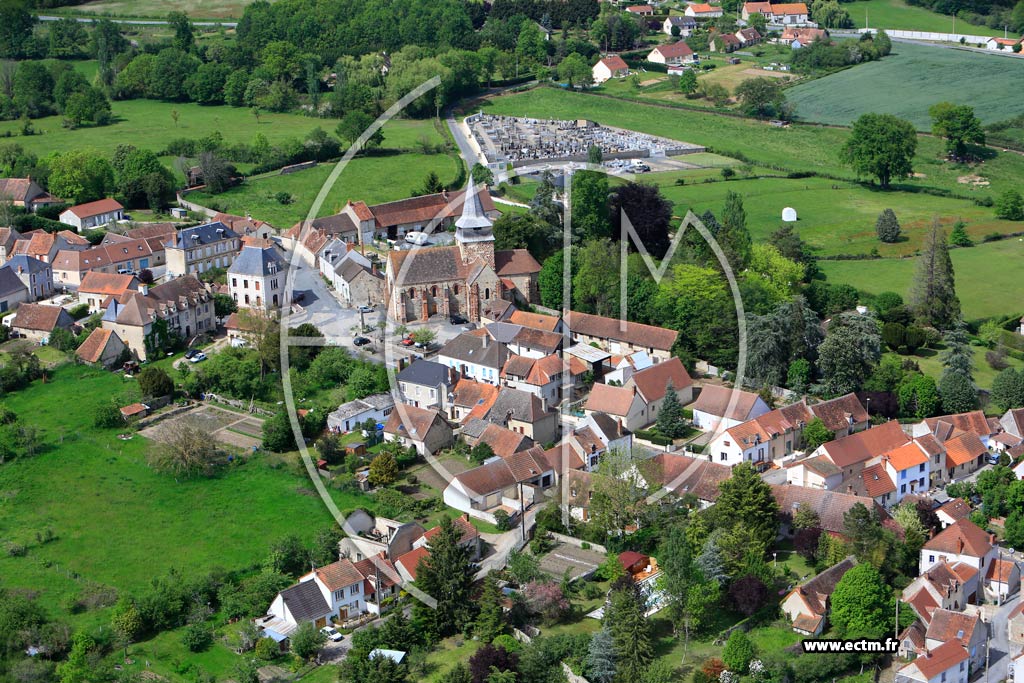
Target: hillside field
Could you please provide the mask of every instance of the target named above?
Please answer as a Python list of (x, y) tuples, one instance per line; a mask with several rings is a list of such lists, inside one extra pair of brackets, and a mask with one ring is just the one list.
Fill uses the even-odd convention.
[(98, 0), (63, 8), (61, 13), (92, 14), (103, 16), (141, 18), (164, 18), (169, 12), (176, 11), (186, 12), (193, 20), (223, 20), (240, 18), (246, 6), (251, 4), (252, 0)]
[[(952, 33), (954, 29), (953, 17), (906, 4), (903, 0), (862, 0), (844, 5), (857, 28), (868, 26), (872, 28), (925, 31)], [(957, 20), (955, 27), (958, 34), (990, 36), (1003, 36), (1002, 31)]]
[[(966, 319), (977, 319), (1021, 311), (1022, 283), (1024, 279), (1024, 238), (1012, 238), (967, 248), (950, 250), (956, 276), (956, 287)], [(819, 265), (830, 283), (848, 283), (869, 294), (877, 294), (883, 291), (894, 291), (906, 297), (915, 273), (916, 258), (850, 261), (820, 261)]]
[[(1024, 60), (1003, 56), (958, 49), (950, 49), (894, 42), (892, 54), (882, 60), (859, 65), (825, 77), (796, 85), (786, 91), (787, 100), (793, 105), (799, 118), (803, 120), (831, 124), (848, 125), (864, 112), (890, 113), (913, 122), (919, 130), (928, 131), (932, 125), (927, 111), (931, 105), (944, 100), (971, 105), (984, 124), (1008, 119), (1021, 113), (1018, 93), (1024, 90)], [(847, 6), (856, 9), (860, 2)]]

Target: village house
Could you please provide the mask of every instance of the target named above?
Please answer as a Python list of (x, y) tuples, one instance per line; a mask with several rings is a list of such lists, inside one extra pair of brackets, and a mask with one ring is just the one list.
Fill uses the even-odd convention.
[[(684, 37), (689, 37), (696, 28), (697, 24), (696, 19), (690, 16), (667, 16), (663, 23), (662, 30), (666, 35)], [(673, 29), (678, 29), (677, 33), (673, 33)]]
[(0, 266), (6, 263), (9, 257), (14, 254), (14, 248), (21, 234), (15, 229), (11, 227), (0, 227)]
[[(73, 232), (68, 230), (51, 233), (40, 230), (34, 230), (20, 235), (8, 257), (18, 254), (22, 254), (33, 257), (45, 262), (53, 264), (60, 251), (82, 251), (88, 249), (91, 245), (87, 240)], [(54, 266), (55, 276), (58, 268)]]
[(0, 313), (4, 313), (29, 300), (28, 289), (23, 282), (13, 270), (6, 264), (0, 267)]
[(269, 312), (280, 308), (283, 303), (287, 264), (272, 242), (261, 245), (248, 245), (243, 247), (238, 255), (228, 268), (227, 275), (229, 294), (239, 308), (251, 308)]
[(769, 23), (787, 26), (801, 26), (810, 24), (808, 6), (804, 3), (773, 3), (771, 6), (771, 18)]
[(545, 400), (531, 393), (506, 387), (500, 389), (484, 419), (491, 423), (499, 425), (519, 434), (524, 435), (541, 444), (553, 442), (558, 439), (558, 412), (550, 408)]
[(550, 405), (558, 405), (562, 397), (562, 391), (567, 371), (562, 358), (555, 353), (538, 359), (515, 355), (508, 358), (500, 373), (500, 381), (503, 386), (530, 393), (546, 401)]
[(699, 20), (706, 20), (720, 17), (724, 14), (721, 6), (714, 6), (704, 3), (689, 3), (684, 11), (684, 15)]
[(654, 7), (648, 4), (643, 5), (633, 5), (625, 7), (627, 12), (640, 16), (653, 16), (655, 12)]
[(830, 598), (837, 585), (844, 575), (857, 564), (856, 559), (851, 556), (817, 575), (802, 585), (795, 587), (783, 600), (780, 606), (782, 611), (792, 623), (793, 630), (806, 636), (817, 637), (823, 632), (830, 609)]
[(421, 456), (433, 455), (440, 450), (451, 445), (453, 441), (452, 428), (437, 410), (401, 405), (390, 414), (384, 428), (384, 439), (389, 442), (396, 441), (406, 447), (414, 446)]
[(720, 484), (731, 477), (732, 471), (730, 467), (710, 462), (706, 460), (672, 453), (659, 453), (655, 456), (645, 461), (640, 470), (650, 492), (663, 489), (679, 498), (691, 495), (696, 498), (700, 507), (705, 508), (715, 503), (720, 495)]
[(935, 648), (927, 650), (921, 655), (897, 670), (895, 678), (896, 683), (968, 683), (968, 653), (958, 640), (953, 639)]
[(977, 613), (965, 613), (959, 610), (955, 611), (939, 607), (933, 611), (925, 633), (925, 647), (930, 650), (937, 648), (949, 641), (958, 642), (968, 652), (968, 676), (984, 668), (988, 631), (987, 626)]
[(977, 570), (977, 574), (965, 581), (965, 592), (968, 603), (975, 604), (979, 600), (978, 588), (984, 579), (989, 567), (998, 557), (990, 535), (965, 518), (949, 526), (925, 543), (920, 552), (919, 574), (924, 573), (940, 561), (945, 561), (952, 565), (961, 562)]
[(138, 291), (130, 290), (117, 297), (112, 297), (106, 302), (102, 322), (103, 328), (113, 330), (139, 360), (146, 360), (154, 349), (176, 337), (188, 341), (195, 335), (216, 329), (216, 319), (212, 296), (203, 284), (195, 276), (187, 275), (151, 288), (142, 284)]
[(494, 323), (486, 328), (489, 334), (495, 325), (507, 326), (514, 329), (518, 328), (514, 333), (511, 338), (503, 342), (511, 353), (529, 358), (538, 359), (560, 352), (564, 338), (561, 334), (504, 323)]
[(799, 49), (816, 41), (827, 39), (829, 35), (827, 30), (816, 28), (799, 28), (791, 26), (786, 26), (777, 42), (788, 45), (793, 49)]
[[(889, 421), (873, 428), (822, 444), (815, 452), (814, 456), (820, 456), (831, 463), (838, 470), (839, 476), (837, 481), (834, 475), (830, 475), (826, 487), (833, 488), (842, 484), (852, 489), (853, 482), (859, 478), (864, 468), (874, 459), (909, 442), (910, 439), (897, 421)], [(812, 478), (808, 479), (802, 470), (806, 470), (809, 464), (808, 459), (796, 463), (788, 469), (788, 482), (809, 486), (817, 486), (821, 483)]]
[(463, 378), (457, 380), (448, 403), (448, 414), (450, 419), (455, 422), (465, 424), (472, 420), (482, 420), (490, 410), (499, 393), (499, 387), (486, 383)]
[[(936, 609), (952, 610), (958, 613), (968, 602), (968, 595), (966, 591), (966, 582), (977, 575), (977, 569), (965, 563), (950, 564), (943, 559), (917, 577), (902, 591), (901, 600), (909, 605), (927, 628)], [(917, 647), (924, 648), (923, 638)]]
[(645, 609), (645, 616), (649, 616), (662, 608), (666, 600), (665, 594), (656, 587), (662, 574), (655, 557), (634, 551), (626, 551), (619, 554), (617, 558), (624, 572), (629, 575), (637, 589)]
[(150, 269), (164, 261), (164, 253), (161, 249), (154, 253), (152, 240), (142, 239), (131, 239), (100, 245), (82, 250), (60, 250), (52, 262), (52, 266), (55, 279), (58, 283), (70, 288), (79, 288), (87, 272), (95, 272), (109, 274), (137, 274), (146, 269)]
[[(368, 207), (362, 202), (349, 203), (343, 210), (360, 226), (362, 243), (368, 244), (375, 239), (400, 240), (410, 232), (440, 232), (445, 230), (461, 216), (470, 215), (492, 221), (501, 215), (495, 206), (486, 188), (468, 185), (466, 190), (437, 193), (404, 199)], [(468, 207), (464, 201), (468, 195), (469, 199)]]
[(123, 219), (124, 207), (118, 202), (111, 198), (101, 200), (73, 206), (60, 213), (59, 218), (60, 222), (74, 227), (78, 233), (88, 230), (97, 228)]
[(659, 327), (584, 313), (569, 311), (565, 321), (570, 331), (573, 342), (580, 344), (595, 344), (600, 348), (614, 355), (628, 354), (644, 350), (656, 363), (668, 360), (672, 355), (671, 351), (678, 337), (677, 331)]
[(760, 415), (753, 419), (734, 426), (715, 436), (706, 450), (709, 458), (719, 463), (732, 466), (742, 462), (767, 463), (785, 458), (801, 447), (803, 429), (814, 416), (805, 402), (801, 401)]
[(509, 313), (506, 321), (512, 324), (521, 326), (527, 328), (562, 334), (566, 328), (561, 318), (562, 317), (515, 309), (512, 309)]
[(509, 355), (507, 348), (502, 344), (493, 341), (484, 329), (460, 334), (442, 347), (437, 353), (437, 362), (455, 370), (464, 378), (496, 385), (499, 384), (501, 371)]
[(998, 556), (990, 563), (985, 575), (985, 588), (989, 597), (1004, 600), (1019, 590), (1021, 575), (1020, 568), (1012, 557), (1005, 560)]
[(753, 419), (770, 411), (769, 407), (760, 396), (754, 393), (722, 386), (708, 384), (701, 387), (695, 401), (690, 407), (693, 412), (693, 422), (696, 427), (704, 431), (725, 430)]
[[(604, 383), (614, 385), (624, 385), (630, 376), (636, 372), (653, 366), (654, 362), (646, 352), (641, 351), (623, 355), (613, 355), (608, 354), (603, 372), (599, 373), (599, 377)], [(594, 347), (584, 346), (583, 349)]]
[(0, 178), (0, 198), (10, 202), (12, 206), (26, 209), (34, 213), (41, 207), (56, 204), (60, 204), (64, 201), (44, 191), (30, 176), (29, 178)]
[(335, 432), (347, 433), (360, 428), (368, 420), (372, 420), (378, 424), (383, 423), (391, 414), (396, 403), (390, 392), (375, 394), (341, 404), (337, 409), (328, 414), (327, 423), (328, 428)]
[(660, 412), (669, 388), (674, 391), (680, 404), (686, 405), (692, 401), (693, 389), (692, 379), (678, 357), (674, 357), (666, 361), (632, 374), (623, 386), (627, 389), (634, 389), (643, 401), (645, 408), (645, 417), (649, 423), (655, 422)]
[(320, 253), (318, 261), (321, 272), (335, 290), (349, 306), (360, 305), (372, 306), (384, 300), (385, 277), (379, 272), (376, 261), (372, 261), (353, 249), (354, 245), (335, 239), (325, 245)]
[(13, 320), (10, 324), (11, 330), (32, 341), (44, 343), (57, 327), (70, 330), (75, 321), (66, 310), (59, 306), (31, 303), (23, 303), (18, 308)]
[(250, 216), (242, 216), (218, 212), (212, 217), (212, 222), (220, 222), (232, 229), (239, 236), (253, 240), (272, 240), (278, 232), (269, 223), (259, 220), (255, 220)]
[(241, 248), (240, 236), (222, 222), (213, 222), (183, 229), (165, 243), (167, 272), (172, 277), (181, 275), (202, 273), (214, 268), (226, 268), (231, 265)]
[(772, 484), (771, 488), (774, 497), (779, 506), (780, 538), (794, 536), (793, 517), (799, 508), (805, 506), (816, 514), (819, 520), (818, 525), (823, 531), (842, 538), (844, 532), (844, 515), (857, 504), (864, 505), (867, 509), (873, 511), (883, 523), (892, 518), (887, 512), (870, 498), (843, 493), (789, 484), (776, 485)]
[(340, 541), (339, 550), (342, 555), (352, 558), (357, 564), (365, 559), (382, 556), (387, 559), (394, 561), (399, 557), (413, 549), (413, 544), (424, 534), (424, 527), (415, 521), (403, 522), (374, 515), (362, 509), (356, 509), (346, 516), (346, 528), (351, 531)]
[(741, 18), (748, 23), (752, 15), (756, 14), (760, 14), (769, 22), (772, 16), (771, 2), (745, 2), (742, 7), (741, 14)]
[(953, 498), (934, 510), (935, 514), (943, 529), (952, 524), (962, 519), (968, 518), (972, 510), (971, 505), (965, 500), (961, 498)]
[(988, 50), (999, 51), (1013, 51), (1014, 47), (1021, 44), (1024, 39), (1018, 38), (1012, 38), (992, 37), (987, 40), (985, 46)]
[(715, 52), (730, 53), (742, 47), (742, 43), (738, 37), (731, 33), (726, 33), (720, 34), (714, 33), (710, 35), (709, 50)]
[(449, 404), (449, 395), (458, 378), (453, 369), (440, 363), (423, 359), (418, 359), (397, 373), (396, 379), (403, 403), (422, 408), (436, 408), (447, 411)]
[(684, 64), (692, 64), (697, 62), (698, 58), (690, 47), (683, 40), (676, 43), (656, 46), (647, 56), (647, 61), (654, 63), (663, 64), (669, 66), (676, 66)]
[(759, 43), (763, 38), (755, 28), (744, 28), (742, 29), (738, 29), (734, 34), (736, 37), (744, 47)]
[(963, 413), (931, 417), (913, 425), (911, 434), (916, 437), (931, 433), (942, 442), (960, 432), (971, 432), (978, 436), (984, 446), (988, 447), (990, 437), (1004, 429), (1001, 420), (986, 417), (983, 411), (977, 410)]
[(545, 452), (547, 459), (559, 473), (571, 470), (582, 470), (590, 472), (596, 470), (603, 454), (610, 451), (628, 453), (632, 452), (633, 435), (609, 415), (597, 412), (586, 416), (583, 421), (564, 435), (560, 443)]
[(28, 290), (29, 300), (34, 301), (51, 297), (54, 293), (52, 267), (47, 263), (31, 256), (19, 254), (11, 257), (6, 264), (18, 277)]
[(75, 351), (75, 355), (84, 363), (102, 366), (109, 369), (115, 365), (117, 361), (121, 359), (127, 348), (118, 336), (111, 330), (96, 327)]
[(625, 428), (633, 432), (648, 425), (646, 405), (636, 388), (615, 387), (603, 384), (595, 384), (592, 389), (583, 407), (585, 415), (590, 416), (598, 412), (607, 414), (613, 418), (621, 421)]
[[(480, 559), (483, 547), (482, 541), (479, 531), (472, 525), (468, 512), (452, 519), (453, 525), (460, 535), (457, 545), (467, 549), (470, 562), (475, 562)], [(425, 548), (429, 551), (430, 542), (441, 531), (440, 526), (436, 526), (424, 532), (422, 536), (413, 543), (413, 548)]]
[(110, 274), (97, 271), (87, 271), (78, 288), (79, 301), (86, 303), (90, 314), (102, 311), (108, 297), (119, 297), (130, 291), (138, 291), (141, 285), (137, 277), (131, 274)]
[[(536, 446), (527, 450), (518, 452), (506, 458), (496, 458), (480, 466), (455, 475), (443, 492), (443, 499), (448, 506), (477, 518), (495, 523), (494, 512), (501, 509), (512, 517), (519, 513), (521, 506), (529, 506), (541, 500), (542, 491), (556, 484), (555, 470), (547, 460), (543, 449)], [(523, 496), (521, 501), (520, 490)]]
[(866, 410), (854, 393), (849, 393), (837, 398), (809, 405), (814, 417), (821, 419), (825, 427), (834, 434), (834, 439), (841, 439), (853, 433), (865, 430), (870, 426), (870, 418)]
[(594, 84), (598, 85), (607, 81), (613, 78), (624, 78), (629, 75), (629, 68), (625, 61), (618, 55), (610, 55), (599, 60), (592, 68), (592, 77)]

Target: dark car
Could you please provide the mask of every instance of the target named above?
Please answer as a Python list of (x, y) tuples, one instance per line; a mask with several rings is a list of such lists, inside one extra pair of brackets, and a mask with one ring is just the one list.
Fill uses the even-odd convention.
[(359, 337), (354, 338), (353, 343), (356, 346), (363, 346), (371, 343), (370, 339), (366, 337), (359, 336)]
[(465, 324), (468, 322), (467, 318), (457, 314), (450, 316), (450, 323), (453, 325), (460, 325)]
[(184, 357), (184, 358), (189, 359), (191, 359), (199, 353), (199, 350), (195, 349), (190, 349), (185, 352)]

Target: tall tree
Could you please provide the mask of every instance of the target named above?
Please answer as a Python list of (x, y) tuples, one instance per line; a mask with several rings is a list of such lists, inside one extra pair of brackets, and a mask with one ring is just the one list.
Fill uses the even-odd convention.
[(496, 578), (489, 572), (484, 580), (481, 594), (477, 603), (480, 609), (473, 625), (474, 635), (484, 643), (489, 643), (504, 632), (504, 626), (502, 600), (503, 596), (498, 586)]
[(173, 47), (184, 52), (191, 52), (195, 46), (193, 28), (189, 16), (183, 12), (178, 11), (167, 14), (167, 22), (174, 31), (172, 42)]
[(612, 592), (605, 612), (604, 623), (612, 637), (617, 665), (617, 680), (624, 683), (640, 680), (643, 669), (653, 657), (653, 649), (650, 623), (645, 615), (645, 601), (637, 587), (630, 582)]
[(914, 283), (911, 293), (911, 305), (918, 320), (925, 325), (930, 325), (942, 330), (948, 329), (960, 314), (960, 303), (955, 290), (955, 277), (944, 231), (936, 218), (927, 233), (918, 262)]
[(687, 429), (683, 416), (683, 409), (671, 380), (668, 381), (664, 400), (656, 421), (658, 432), (664, 436), (675, 439), (680, 438), (686, 433)]
[(881, 565), (885, 558), (883, 530), (876, 512), (861, 503), (857, 503), (844, 514), (843, 534), (849, 541), (852, 552), (860, 562), (869, 562), (877, 567)]
[(818, 367), (825, 392), (831, 395), (839, 395), (858, 390), (870, 374), (881, 356), (881, 339), (876, 318), (869, 314), (845, 313), (833, 319), (825, 339), (818, 349)]
[(727, 529), (739, 525), (749, 529), (754, 540), (761, 543), (763, 549), (767, 549), (775, 540), (778, 529), (778, 506), (769, 487), (761, 478), (750, 463), (742, 463), (734, 468), (732, 477), (722, 482), (719, 486), (721, 493), (717, 504), (713, 508), (719, 528)]
[(854, 122), (851, 133), (841, 150), (841, 160), (853, 168), (858, 174), (874, 176), (883, 188), (888, 188), (893, 178), (904, 178), (912, 172), (912, 161), (917, 147), (917, 134), (912, 123), (888, 114), (867, 113), (862, 115)]
[(886, 208), (879, 216), (876, 222), (876, 233), (881, 241), (887, 243), (894, 243), (898, 241), (901, 231), (899, 223), (894, 211), (890, 208)]
[(975, 114), (974, 108), (968, 105), (958, 105), (948, 102), (942, 102), (932, 105), (929, 109), (929, 114), (932, 120), (932, 133), (945, 139), (947, 150), (958, 158), (962, 158), (966, 155), (968, 143), (983, 145), (985, 141), (985, 134), (980, 121)]
[(588, 679), (597, 683), (612, 683), (616, 674), (616, 668), (614, 642), (608, 627), (603, 627), (593, 634), (589, 643), (586, 661), (586, 674)]
[(556, 190), (553, 175), (550, 170), (545, 170), (542, 174), (533, 198), (530, 202), (530, 210), (537, 217), (555, 227), (560, 227), (562, 223), (562, 208), (554, 199)]
[(467, 548), (459, 544), (461, 534), (449, 518), (441, 521), (439, 532), (431, 539), (429, 556), (421, 561), (417, 573), (417, 586), (437, 601), (436, 609), (431, 608), (417, 601), (414, 610), (418, 621), (434, 635), (445, 637), (463, 629), (473, 616), (473, 604), (471, 596), (472, 575)]
[(669, 605), (668, 611), (675, 631), (684, 633), (684, 656), (690, 638), (703, 624), (711, 607), (717, 602), (720, 596), (719, 583), (704, 574), (684, 529), (678, 526), (671, 526), (659, 550), (663, 575), (660, 586), (667, 596)]
[(817, 350), (824, 336), (819, 319), (801, 295), (776, 305), (774, 310), (763, 316), (748, 315), (747, 374), (756, 382), (763, 385), (778, 386), (786, 380), (789, 367), (796, 360), (814, 361), (817, 357)]
[(881, 638), (891, 626), (889, 618), (893, 602), (892, 593), (885, 585), (877, 569), (869, 564), (859, 564), (848, 571), (839, 581), (832, 595), (831, 602), (831, 620), (841, 635), (846, 638)]
[(946, 348), (942, 356), (943, 370), (938, 386), (943, 409), (948, 413), (957, 413), (972, 410), (977, 407), (977, 390), (973, 376), (973, 356), (965, 324), (961, 318), (957, 318), (952, 327), (943, 338)]
[(751, 253), (751, 238), (746, 226), (746, 214), (741, 196), (737, 193), (728, 190), (725, 199), (725, 203), (722, 215), (721, 228), (716, 236), (717, 241), (725, 254), (730, 265), (734, 271), (739, 272), (746, 268), (749, 262)]
[(1019, 373), (1013, 368), (1006, 368), (997, 375), (993, 382), (991, 394), (991, 402), (1002, 412), (1014, 408), (1024, 407), (1024, 374)]
[(571, 220), (574, 241), (578, 243), (593, 239), (606, 238), (611, 237), (611, 226), (608, 209), (609, 185), (607, 175), (598, 171), (580, 170), (571, 175)]
[(620, 255), (618, 246), (608, 238), (594, 239), (586, 240), (583, 245), (574, 251), (574, 272), (572, 280), (572, 291), (574, 307), (578, 310), (604, 316), (615, 316), (619, 309), (620, 285)]
[(84, 150), (73, 150), (67, 152), (51, 155), (44, 161), (50, 170), (49, 189), (51, 193), (76, 203), (81, 203), (98, 200), (106, 196), (113, 188), (114, 172), (108, 160), (94, 151)]
[[(610, 199), (610, 214), (613, 240), (620, 240), (624, 213), (648, 252), (655, 258), (660, 259), (664, 257), (670, 245), (669, 233), (671, 225), (672, 211), (672, 204), (662, 196), (657, 186), (630, 182), (613, 189)], [(636, 249), (635, 245), (631, 243), (630, 247)]]

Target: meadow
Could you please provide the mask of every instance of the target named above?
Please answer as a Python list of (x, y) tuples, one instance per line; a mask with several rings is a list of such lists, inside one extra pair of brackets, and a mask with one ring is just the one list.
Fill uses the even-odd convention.
[[(473, 106), (495, 114), (566, 119), (586, 118), (602, 124), (632, 129), (707, 146), (712, 151), (789, 171), (814, 172), (853, 180), (855, 174), (839, 162), (839, 150), (849, 133), (845, 128), (810, 125), (793, 125), (786, 128), (777, 128), (756, 120), (684, 109), (635, 103), (625, 106), (621, 100), (552, 88), (536, 88), (526, 92), (498, 97)], [(979, 169), (971, 169), (942, 161), (943, 142), (929, 136), (919, 136), (914, 169), (920, 176), (894, 185), (897, 190), (902, 186), (939, 188), (965, 194), (971, 191), (957, 180), (966, 173), (979, 172), (992, 183), (987, 194), (995, 194), (1017, 186), (1024, 173), (1024, 157), (1016, 154), (1001, 153), (989, 160)]]
[[(950, 16), (931, 11), (925, 8), (908, 5), (902, 0), (861, 0), (844, 5), (857, 28), (869, 27), (875, 28), (924, 31), (954, 33), (954, 18)], [(983, 26), (978, 26), (961, 21), (956, 21), (955, 28), (957, 33), (970, 35), (1003, 36), (1001, 31)]]
[(164, 18), (170, 11), (183, 11), (194, 20), (209, 20), (236, 19), (241, 17), (246, 6), (251, 4), (252, 0), (98, 0), (93, 2), (87, 2), (62, 9), (61, 14), (93, 14), (97, 15), (138, 18)]
[[(408, 152), (400, 154), (354, 158), (339, 177), (319, 213), (321, 216), (337, 213), (347, 200), (362, 200), (372, 204), (401, 199), (411, 196), (421, 187), (428, 173), (435, 172), (444, 184), (452, 182), (458, 177), (461, 162), (449, 154), (426, 154)], [(249, 213), (283, 230), (306, 218), (313, 201), (333, 168), (334, 163), (325, 163), (314, 168), (286, 175), (269, 175), (249, 180), (239, 186), (217, 195), (195, 192), (188, 194), (188, 199), (205, 206), (217, 206), (223, 211), (242, 214)], [(274, 197), (281, 191), (292, 194), (293, 203), (281, 205)]]
[[(945, 100), (972, 105), (984, 124), (1012, 118), (1021, 112), (1016, 94), (1024, 89), (1024, 62), (1015, 58), (958, 49), (946, 49), (906, 43), (893, 43), (893, 53), (884, 59), (859, 65), (822, 78), (799, 84), (787, 89), (786, 96), (801, 120), (832, 124), (847, 125), (865, 112), (890, 113), (913, 122), (919, 130), (928, 131), (932, 127), (927, 109), (933, 104)], [(859, 2), (847, 7), (858, 7)]]
[[(782, 207), (795, 207), (799, 220), (793, 227), (818, 256), (834, 256), (838, 254), (867, 254), (876, 248), (882, 257), (913, 254), (921, 245), (924, 234), (937, 215), (948, 226), (958, 219), (965, 220), (969, 234), (978, 241), (986, 234), (1022, 230), (1022, 224), (996, 219), (990, 208), (979, 207), (970, 201), (904, 192), (886, 192), (855, 183), (816, 178), (793, 179), (781, 178), (761, 178), (679, 185), (670, 182), (662, 185), (657, 173), (649, 178), (658, 180), (663, 195), (675, 203), (675, 215), (682, 217), (688, 207), (699, 215), (705, 211), (720, 212), (727, 192), (736, 192), (742, 196), (752, 237), (757, 241), (765, 241), (781, 224)], [(875, 222), (885, 208), (893, 208), (900, 222), (904, 239), (894, 244), (880, 243), (875, 230)]]
[[(956, 276), (956, 287), (966, 319), (980, 319), (1021, 311), (1021, 284), (1024, 280), (1024, 238), (1011, 238), (1004, 240), (980, 244), (975, 247), (951, 250), (951, 257)], [(830, 283), (847, 283), (868, 294), (877, 294), (883, 291), (894, 291), (907, 297), (915, 272), (916, 258), (850, 261), (823, 261), (818, 263)]]

